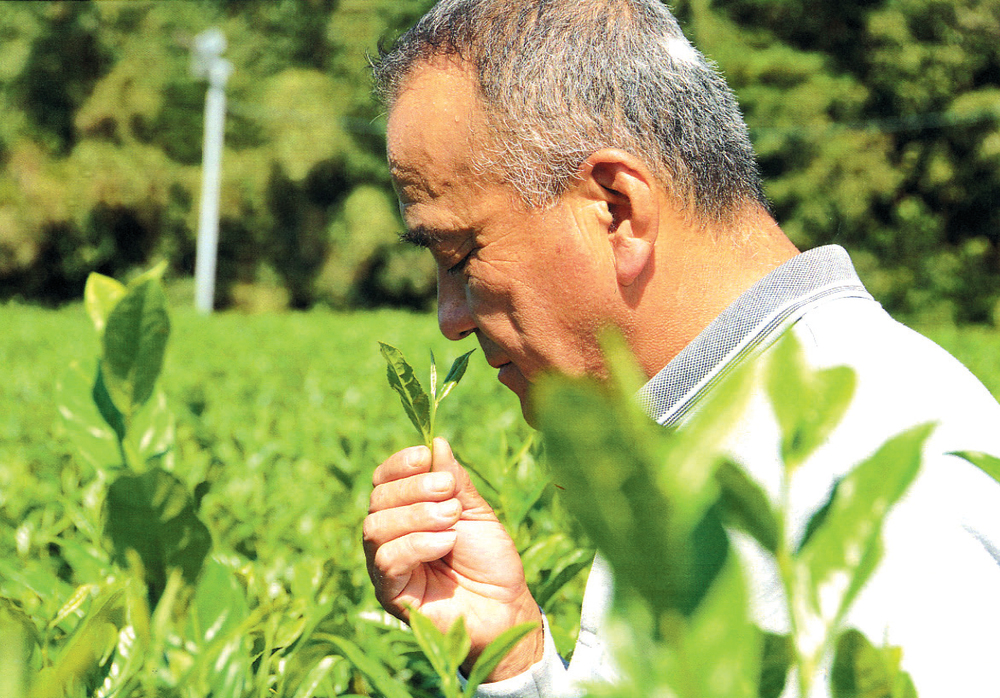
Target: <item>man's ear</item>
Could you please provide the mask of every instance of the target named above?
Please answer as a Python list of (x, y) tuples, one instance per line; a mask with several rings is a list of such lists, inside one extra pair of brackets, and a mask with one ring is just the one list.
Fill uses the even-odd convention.
[(658, 230), (658, 185), (641, 161), (624, 151), (613, 149), (602, 149), (592, 154), (584, 163), (581, 174), (591, 181), (591, 194), (604, 200), (610, 219), (607, 226), (608, 241), (614, 256), (618, 284), (629, 287), (651, 263)]

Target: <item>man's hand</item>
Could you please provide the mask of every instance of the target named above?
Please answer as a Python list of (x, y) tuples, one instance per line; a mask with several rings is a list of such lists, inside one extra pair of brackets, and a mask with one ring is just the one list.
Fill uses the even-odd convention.
[(369, 573), (379, 602), (390, 613), (406, 621), (410, 607), (422, 612), (444, 632), (461, 615), (472, 640), (472, 649), (462, 668), (466, 675), (483, 649), (499, 634), (518, 623), (537, 621), (540, 627), (520, 642), (487, 679), (494, 682), (523, 672), (542, 657), (543, 643), (540, 612), (526, 585), (522, 564), (513, 542), (489, 506), (476, 490), (466, 470), (456, 461), (446, 440), (434, 439), (433, 472), (431, 454), (425, 446), (407, 448), (391, 456), (374, 471), (369, 513), (363, 524), (363, 538)]

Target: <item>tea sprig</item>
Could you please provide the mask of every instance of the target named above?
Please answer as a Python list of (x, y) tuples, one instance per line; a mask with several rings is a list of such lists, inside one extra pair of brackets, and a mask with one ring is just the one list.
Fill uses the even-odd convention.
[(474, 349), (458, 357), (452, 364), (439, 391), (437, 380), (437, 368), (433, 353), (431, 351), (430, 382), (430, 393), (428, 394), (418, 380), (411, 365), (407, 362), (400, 350), (389, 344), (379, 342), (380, 350), (387, 363), (387, 378), (390, 385), (399, 395), (405, 412), (420, 434), (425, 444), (429, 449), (433, 449), (436, 412), (439, 405), (463, 377), (467, 368), (469, 359)]

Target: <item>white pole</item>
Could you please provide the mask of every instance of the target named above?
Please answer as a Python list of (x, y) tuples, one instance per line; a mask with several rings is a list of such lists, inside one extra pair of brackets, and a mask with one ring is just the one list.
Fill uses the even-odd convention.
[(193, 71), (198, 77), (207, 77), (209, 84), (206, 97), (203, 151), (202, 181), (195, 275), (195, 305), (198, 311), (205, 314), (211, 313), (213, 308), (218, 240), (220, 187), (225, 115), (225, 85), (232, 71), (232, 63), (220, 57), (226, 46), (225, 36), (218, 29), (210, 29), (198, 35), (194, 40)]

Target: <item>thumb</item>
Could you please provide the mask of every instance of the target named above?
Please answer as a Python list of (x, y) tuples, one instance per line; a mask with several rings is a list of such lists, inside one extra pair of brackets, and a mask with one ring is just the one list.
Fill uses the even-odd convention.
[(472, 512), (481, 513), (487, 513), (493, 518), (492, 506), (479, 494), (466, 469), (456, 460), (449, 444), (445, 439), (438, 437), (433, 440), (433, 452), (432, 456), (433, 470), (439, 472), (451, 472), (455, 479), (455, 490), (454, 495), (460, 502), (464, 516)]

